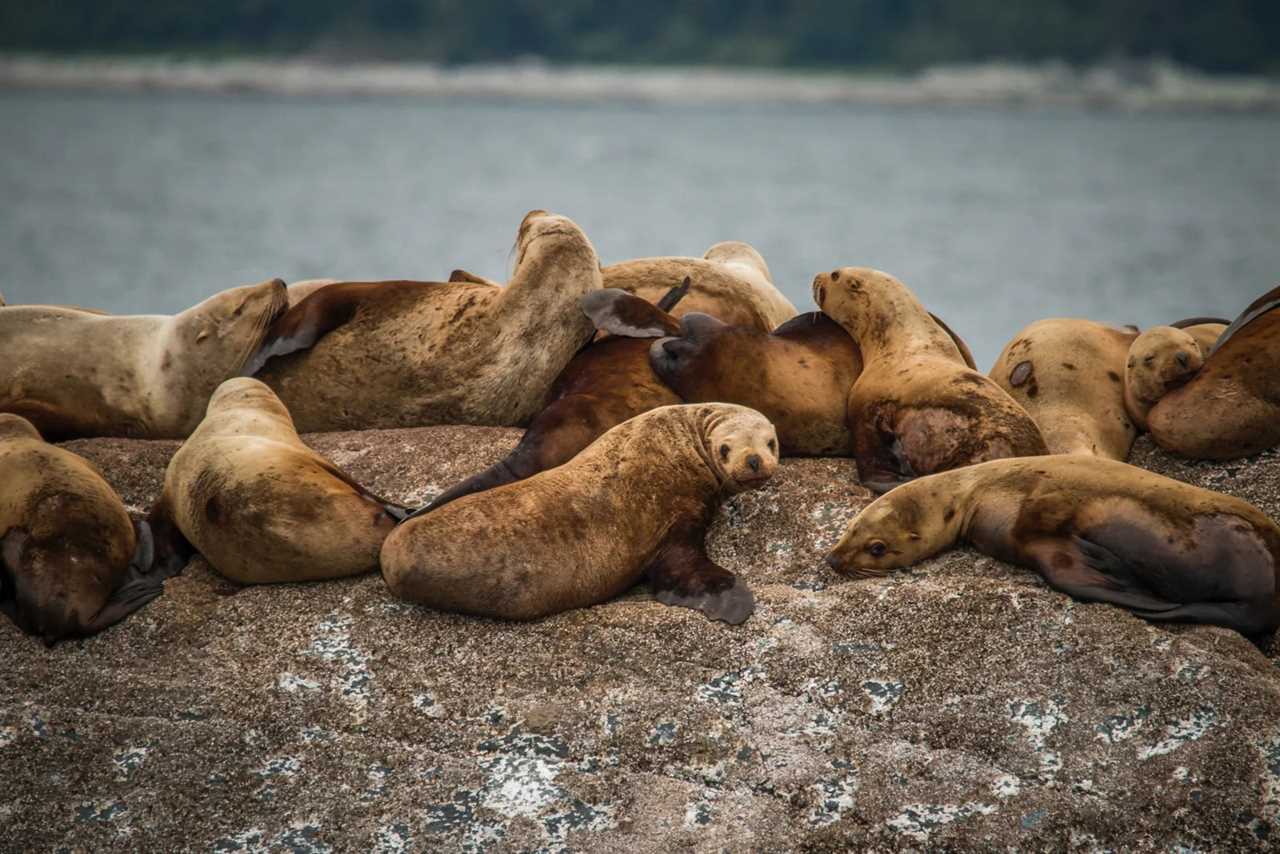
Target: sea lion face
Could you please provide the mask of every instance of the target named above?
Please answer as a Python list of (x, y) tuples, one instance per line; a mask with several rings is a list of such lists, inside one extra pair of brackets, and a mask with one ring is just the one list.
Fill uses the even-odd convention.
[(515, 249), (515, 265), (517, 269), (524, 263), (532, 245), (543, 238), (556, 237), (561, 239), (568, 238), (586, 244), (586, 238), (580, 228), (567, 217), (551, 213), (537, 208), (526, 214), (521, 223), (518, 230)]
[(874, 315), (869, 309), (892, 290), (905, 290), (905, 286), (891, 275), (871, 268), (845, 267), (816, 275), (813, 284), (814, 301), (823, 312), (859, 337), (862, 333), (861, 325)]
[(705, 436), (715, 473), (727, 492), (734, 493), (759, 487), (771, 477), (778, 464), (778, 443), (773, 425), (762, 414), (742, 407), (739, 413), (714, 420), (710, 429)]
[[(281, 279), (273, 279), (258, 284), (239, 287), (220, 292), (178, 315), (176, 319), (180, 345), (188, 350), (188, 360), (198, 366), (208, 363), (213, 372), (222, 376), (239, 371), (261, 345), (271, 325), (288, 307), (287, 289)], [(227, 366), (227, 355), (235, 360), (233, 365)], [(209, 353), (219, 353), (220, 358), (212, 359)]]
[(885, 575), (895, 568), (908, 566), (928, 556), (926, 540), (919, 528), (925, 517), (913, 499), (900, 499), (888, 493), (867, 507), (854, 519), (827, 558), (828, 565), (842, 575), (858, 577), (872, 577)]
[(1163, 326), (1150, 329), (1140, 335), (1130, 347), (1127, 363), (1127, 387), (1138, 400), (1153, 404), (1170, 391), (1183, 385), (1198, 373), (1204, 361), (1199, 345), (1189, 333), (1172, 327)]

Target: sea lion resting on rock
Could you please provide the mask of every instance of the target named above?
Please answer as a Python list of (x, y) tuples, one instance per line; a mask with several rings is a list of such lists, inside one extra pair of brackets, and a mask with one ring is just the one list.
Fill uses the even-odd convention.
[(995, 558), (1036, 570), (1053, 587), (1076, 598), (1120, 605), (1147, 619), (1196, 621), (1226, 626), (1251, 635), (1273, 630), (1280, 622), (1277, 570), (1280, 565), (1280, 528), (1250, 503), (1173, 480), (1117, 461), (1085, 456), (1057, 456), (998, 460), (935, 475), (896, 488), (860, 511), (827, 559), (842, 574), (873, 577), (915, 563), (964, 541)]
[(279, 341), (267, 354), (270, 359), (257, 375), (277, 392), (302, 432), (447, 424), (522, 425), (538, 411), (553, 380), (593, 333), (590, 321), (577, 307), (577, 298), (600, 287), (601, 275), (595, 250), (583, 232), (568, 218), (535, 210), (525, 217), (518, 231), (516, 269), (507, 287), (471, 283), (373, 282), (320, 285), (290, 309), (272, 330)]
[(1148, 412), (1148, 428), (1155, 442), (1165, 449), (1190, 458), (1224, 460), (1246, 456), (1280, 445), (1280, 286), (1254, 301), (1220, 336), (1201, 369), (1186, 384), (1169, 392)]
[(285, 407), (266, 385), (252, 378), (236, 378), (221, 384), (209, 402), (207, 417), (173, 457), (166, 472), (162, 495), (151, 515), (158, 555), (170, 572), (180, 570), (193, 545), (219, 573), (243, 584), (331, 579), (376, 570), (382, 541), (404, 515), (403, 509), (371, 494), (331, 463), (301, 442)]
[(239, 375), (269, 341), (269, 328), (286, 308), (286, 286), (279, 279), (223, 291), (174, 316), (115, 316), (68, 307), (17, 305), (0, 312), (0, 411), (24, 415), (48, 439), (101, 436), (123, 436), (141, 438), (183, 438), (199, 423), (210, 395), (223, 380)]
[(13, 414), (0, 414), (0, 610), (25, 631), (43, 638), (50, 645), (61, 639), (92, 635), (127, 617), (162, 592), (163, 578), (159, 573), (149, 574), (152, 567), (151, 536), (144, 522), (135, 528), (121, 500), (93, 467), (79, 456), (45, 442), (30, 422)]
[(814, 281), (815, 302), (860, 344), (864, 369), (849, 391), (848, 414), (860, 482), (877, 491), (918, 476), (996, 458), (1044, 454), (1049, 452), (1034, 420), (996, 382), (967, 366), (956, 343), (900, 281), (881, 271), (848, 267), (817, 275)]
[(712, 618), (736, 624), (748, 618), (753, 606), (750, 591), (738, 578), (706, 557), (705, 531), (724, 496), (762, 485), (778, 463), (774, 427), (758, 412), (729, 404), (664, 406), (631, 419), (607, 432), (570, 462), (517, 483), (466, 496), (397, 527), (382, 547), (381, 560), (384, 579), (397, 596), (435, 608), (525, 621), (606, 601), (647, 576), (660, 602), (699, 609)]
[(1206, 318), (1195, 318), (1166, 326), (1151, 327), (1134, 340), (1127, 354), (1125, 378), (1125, 403), (1130, 416), (1140, 431), (1147, 431), (1147, 417), (1151, 408), (1170, 391), (1185, 384), (1198, 372), (1229, 322)]
[(1124, 373), (1125, 360), (1138, 333), (1090, 320), (1058, 318), (1038, 321), (1021, 330), (1000, 354), (989, 376), (1036, 421), (1051, 454), (1088, 454), (1119, 460), (1126, 459), (1138, 431), (1126, 409)]

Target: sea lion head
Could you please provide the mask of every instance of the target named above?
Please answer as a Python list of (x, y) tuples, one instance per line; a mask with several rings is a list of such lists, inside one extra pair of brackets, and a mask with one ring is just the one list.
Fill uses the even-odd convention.
[(1170, 391), (1183, 385), (1198, 373), (1204, 362), (1204, 357), (1194, 337), (1186, 331), (1167, 326), (1156, 326), (1139, 335), (1130, 346), (1126, 367), (1126, 388), (1136, 399), (1152, 405)]
[(887, 574), (893, 569), (910, 565), (932, 554), (930, 531), (923, 529), (933, 521), (920, 503), (901, 486), (882, 496), (862, 510), (853, 520), (826, 559), (829, 566), (842, 575), (858, 577), (873, 577)]
[(251, 409), (289, 417), (288, 410), (270, 387), (261, 381), (251, 377), (235, 377), (222, 382), (211, 396), (205, 412), (209, 416), (235, 409)]
[(739, 331), (741, 327), (733, 327), (710, 315), (692, 311), (680, 318), (679, 335), (660, 338), (650, 346), (650, 365), (656, 375), (675, 392), (685, 399), (695, 399), (699, 396), (694, 390), (712, 379), (707, 376), (708, 370), (714, 370), (715, 361), (714, 353), (725, 337)]
[(232, 288), (218, 293), (176, 316), (169, 347), (183, 349), (183, 365), (192, 366), (195, 371), (211, 378), (211, 386), (228, 376), (236, 376), (259, 350), (271, 326), (288, 308), (287, 288), (281, 279), (272, 279), (257, 284)]
[(839, 323), (860, 342), (869, 337), (883, 337), (886, 328), (895, 321), (893, 304), (905, 298), (914, 299), (904, 284), (890, 274), (870, 268), (844, 267), (816, 275), (813, 284), (813, 295), (815, 303), (827, 316)]
[(716, 262), (732, 266), (738, 266), (753, 270), (769, 282), (773, 281), (768, 266), (763, 257), (756, 249), (749, 244), (741, 241), (722, 241), (711, 246), (703, 256), (705, 260)]
[(30, 421), (19, 415), (8, 413), (0, 413), (0, 439), (30, 438), (38, 440), (42, 438), (39, 432)]
[(759, 412), (745, 407), (727, 404), (713, 404), (705, 408), (702, 429), (702, 438), (706, 455), (717, 478), (726, 492), (735, 493), (761, 486), (773, 475), (778, 463), (779, 448), (776, 433), (771, 422)]
[(554, 249), (566, 249), (579, 252), (588, 251), (595, 258), (595, 251), (584, 232), (570, 218), (539, 209), (535, 209), (526, 214), (519, 226), (514, 248), (515, 266), (518, 271), (529, 260), (535, 260), (536, 256), (546, 255)]

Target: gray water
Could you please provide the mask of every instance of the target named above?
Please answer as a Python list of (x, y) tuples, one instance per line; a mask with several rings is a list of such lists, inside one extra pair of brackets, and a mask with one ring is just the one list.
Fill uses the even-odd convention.
[(763, 252), (779, 285), (801, 310), (809, 310), (812, 274), (841, 265), (868, 265), (894, 272), (968, 341), (983, 369), (1022, 325), (1043, 317), (1072, 316), (1145, 326), (1200, 314), (1232, 315), (1280, 279), (1280, 118), (1272, 116), (1174, 115), (936, 108), (565, 105), (374, 98), (219, 96), (178, 93), (96, 94), (6, 91), (0, 99), (0, 289), (11, 302), (71, 303), (128, 313), (173, 313), (220, 289), (267, 278), (444, 278), (454, 266), (505, 280), (515, 228), (526, 210), (539, 207), (567, 214), (585, 228), (605, 263), (646, 255), (697, 255), (720, 239), (746, 239)]

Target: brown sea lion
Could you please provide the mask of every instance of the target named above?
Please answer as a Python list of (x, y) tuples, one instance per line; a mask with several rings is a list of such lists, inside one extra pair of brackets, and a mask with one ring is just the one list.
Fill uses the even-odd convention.
[(159, 558), (169, 571), (179, 569), (194, 546), (220, 574), (244, 584), (324, 580), (376, 570), (381, 542), (404, 515), (402, 508), (375, 496), (301, 442), (286, 408), (266, 385), (253, 378), (235, 378), (220, 385), (209, 402), (207, 416), (171, 460), (166, 472), (163, 492), (151, 515)]
[(122, 620), (162, 593), (163, 577), (152, 570), (151, 534), (145, 523), (133, 525), (122, 501), (89, 462), (74, 454), (45, 442), (31, 422), (13, 414), (0, 414), (0, 610), (24, 631), (40, 637), (50, 645), (62, 639), (92, 635)]
[(702, 610), (709, 617), (736, 624), (748, 618), (754, 604), (747, 585), (708, 558), (703, 543), (706, 529), (724, 496), (763, 484), (777, 465), (777, 440), (772, 426), (762, 415), (744, 407), (721, 404), (661, 407), (631, 419), (605, 433), (570, 462), (521, 481), (463, 497), (400, 526), (387, 538), (381, 553), (382, 574), (394, 595), (434, 608), (525, 621), (606, 601), (647, 576), (660, 602)]
[(1129, 347), (1138, 335), (1130, 330), (1088, 320), (1057, 318), (1038, 321), (1021, 330), (1001, 352), (989, 376), (1037, 422), (1050, 454), (1088, 454), (1119, 460), (1126, 460), (1138, 431), (1126, 409), (1124, 374)]
[(1038, 571), (1051, 586), (1078, 599), (1120, 605), (1147, 619), (1195, 621), (1230, 627), (1251, 636), (1280, 626), (1280, 598), (1277, 594), (1277, 571), (1280, 566), (1280, 528), (1259, 510), (1243, 500), (1202, 489), (1113, 460), (1075, 455), (999, 460), (923, 478), (892, 490), (860, 511), (827, 559), (839, 573), (871, 577), (914, 563), (963, 542), (988, 555)]
[(766, 334), (797, 314), (795, 307), (774, 285), (764, 260), (754, 248), (743, 242), (729, 241), (713, 245), (701, 259), (681, 257), (659, 257), (634, 259), (605, 267), (603, 271), (603, 287), (623, 290), (654, 303), (688, 276), (692, 282), (690, 292), (672, 312), (677, 318), (695, 312), (711, 315), (730, 325), (755, 327)]
[(1167, 393), (1148, 413), (1148, 427), (1156, 443), (1165, 449), (1187, 457), (1222, 460), (1243, 457), (1280, 444), (1280, 286), (1254, 301), (1220, 336), (1199, 372), (1185, 384)]
[(278, 342), (258, 376), (277, 392), (302, 432), (443, 424), (522, 425), (539, 410), (554, 379), (593, 332), (591, 322), (577, 307), (577, 298), (600, 287), (601, 276), (596, 252), (585, 235), (569, 218), (535, 210), (526, 216), (518, 231), (516, 271), (507, 287), (466, 283), (377, 282), (329, 284), (318, 288), (290, 309), (272, 330)]
[(1043, 437), (1031, 416), (991, 379), (968, 367), (952, 337), (935, 321), (906, 286), (889, 274), (866, 268), (847, 267), (818, 275), (814, 281), (815, 302), (860, 344), (864, 369), (849, 391), (848, 416), (860, 481), (868, 488), (879, 491), (914, 477), (996, 458), (1048, 453)]
[(575, 355), (553, 384), (543, 409), (534, 417), (516, 447), (502, 460), (444, 491), (412, 516), (429, 512), (462, 496), (519, 480), (566, 462), (609, 429), (637, 415), (660, 406), (677, 404), (683, 401), (655, 375), (649, 364), (650, 339), (679, 330), (679, 322), (667, 312), (683, 297), (688, 288), (688, 279), (679, 287), (672, 289), (656, 306), (639, 297), (614, 289), (595, 290), (579, 300), (584, 312), (605, 336), (596, 340)]
[(1129, 415), (1141, 431), (1147, 430), (1147, 415), (1152, 407), (1171, 390), (1185, 384), (1199, 371), (1218, 338), (1227, 327), (1228, 322), (1205, 318), (1195, 318), (1166, 326), (1151, 327), (1134, 340), (1128, 352), (1125, 377), (1125, 398)]
[(97, 436), (124, 436), (140, 438), (182, 438), (200, 422), (210, 394), (222, 381), (240, 374), (268, 342), (269, 329), (286, 307), (286, 288), (279, 279), (223, 291), (174, 316), (111, 316), (83, 310), (46, 306), (9, 306), (0, 315), (0, 410), (27, 417), (43, 435), (51, 439)]

